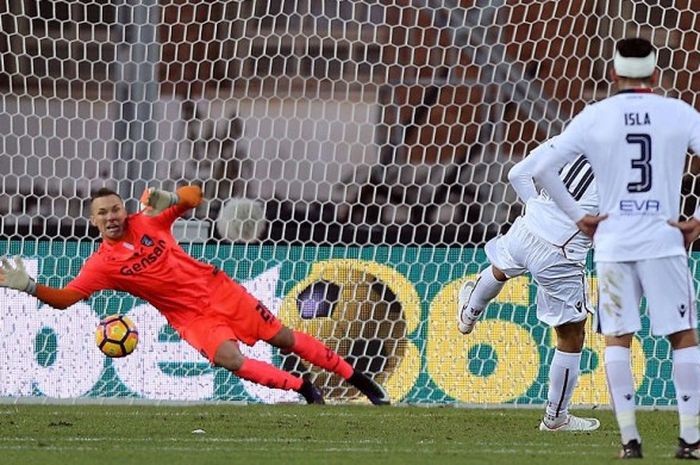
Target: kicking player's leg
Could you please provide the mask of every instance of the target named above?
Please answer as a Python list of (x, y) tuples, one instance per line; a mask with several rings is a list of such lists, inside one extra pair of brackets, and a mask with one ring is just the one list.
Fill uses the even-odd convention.
[(499, 294), (508, 278), (500, 269), (492, 265), (490, 265), (480, 273), (476, 281), (469, 281), (465, 282), (459, 292), (458, 305), (458, 330), (463, 334), (468, 334), (472, 332), (477, 322), (490, 302)]
[(528, 256), (528, 268), (537, 284), (537, 318), (555, 330), (557, 337), (557, 346), (549, 370), (549, 382), (548, 399), (543, 420), (540, 424), (540, 431), (592, 431), (599, 428), (601, 422), (594, 418), (580, 418), (569, 413), (570, 403), (579, 378), (581, 357), (585, 336), (585, 325), (588, 313), (586, 302), (585, 267), (583, 263), (570, 260), (555, 251), (549, 245), (533, 243), (530, 249), (532, 253)]
[(315, 338), (307, 334), (282, 327), (278, 333), (266, 341), (283, 350), (295, 353), (303, 359), (315, 365), (337, 374), (361, 391), (374, 405), (386, 405), (390, 403), (389, 397), (385, 390), (376, 382), (362, 373), (356, 370), (346, 361), (342, 357)]
[(540, 431), (591, 431), (597, 429), (600, 425), (599, 419), (591, 418), (582, 418), (571, 415), (568, 411), (573, 394), (577, 384), (580, 372), (580, 363), (585, 335), (585, 320), (561, 325), (555, 328), (557, 335), (557, 346), (549, 370), (549, 382), (548, 399), (543, 420), (540, 425)]
[(467, 281), (461, 288), (458, 299), (457, 314), (458, 330), (463, 334), (468, 334), (472, 332), (477, 322), (490, 302), (499, 294), (508, 279), (521, 275), (527, 271), (524, 265), (524, 260), (527, 256), (528, 246), (527, 240), (532, 240), (527, 234), (521, 222), (516, 221), (507, 234), (491, 239), (485, 246), (485, 251), (490, 264), (487, 268), (482, 271), (475, 282)]

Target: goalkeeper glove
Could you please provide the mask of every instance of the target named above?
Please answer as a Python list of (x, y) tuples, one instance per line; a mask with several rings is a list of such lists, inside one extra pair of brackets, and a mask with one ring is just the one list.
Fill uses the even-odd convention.
[(140, 200), (141, 203), (146, 209), (147, 214), (153, 216), (160, 214), (164, 210), (178, 203), (179, 199), (178, 194), (153, 188), (149, 188), (144, 191)]
[(19, 256), (15, 256), (14, 259), (15, 266), (13, 267), (5, 257), (2, 258), (2, 266), (0, 266), (0, 287), (4, 287), (14, 289), (25, 292), (31, 295), (36, 295), (36, 282), (27, 274), (22, 258)]

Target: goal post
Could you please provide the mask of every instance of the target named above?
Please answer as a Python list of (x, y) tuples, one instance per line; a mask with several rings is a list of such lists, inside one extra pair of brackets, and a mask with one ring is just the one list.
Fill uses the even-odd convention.
[[(485, 266), (484, 243), (508, 229), (523, 209), (507, 181), (508, 169), (544, 140), (558, 133), (584, 105), (612, 94), (608, 72), (616, 40), (636, 34), (651, 40), (658, 49), (659, 93), (678, 97), (697, 108), (700, 16), (688, 0), (654, 5), (638, 2), (546, 2), (427, 0), (366, 1), (158, 0), (19, 0), (0, 4), (0, 255), (22, 255), (38, 281), (60, 287), (70, 280), (100, 241), (87, 222), (89, 194), (102, 186), (118, 190), (132, 212), (145, 186), (172, 189), (191, 182), (203, 186), (206, 202), (175, 225), (175, 232), (188, 254), (217, 265), (242, 283), (287, 325), (313, 334), (386, 387), (395, 400), (409, 403), (495, 405), (541, 405), (546, 401), (548, 365), (555, 347), (554, 333), (536, 320), (533, 283), (527, 276), (511, 280), (489, 308), (474, 334), (464, 338), (456, 331), (455, 310), (459, 286)], [(16, 400), (41, 398), (262, 401), (296, 401), (296, 395), (252, 385), (210, 365), (178, 337), (154, 308), (128, 295), (107, 291), (60, 313), (16, 292), (0, 290), (0, 397)], [(646, 322), (632, 350), (640, 404), (656, 407), (671, 404), (669, 347), (650, 336)], [(91, 339), (101, 316), (126, 313), (139, 327), (139, 349), (124, 359), (105, 359)], [(363, 401), (346, 383), (261, 343), (243, 352), (314, 380), (333, 402)], [(589, 329), (575, 403), (607, 404), (602, 341)], [(697, 204), (697, 160), (689, 159), (683, 190), (682, 214), (690, 215)], [(590, 295), (595, 299), (596, 279), (588, 262)], [(692, 273), (700, 278), (695, 251), (691, 257)]]

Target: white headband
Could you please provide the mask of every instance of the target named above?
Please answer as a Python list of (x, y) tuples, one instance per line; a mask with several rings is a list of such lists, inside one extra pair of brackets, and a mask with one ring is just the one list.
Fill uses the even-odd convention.
[(614, 69), (618, 76), (630, 78), (645, 78), (652, 75), (655, 69), (656, 55), (653, 51), (645, 57), (623, 57), (617, 50), (614, 57)]

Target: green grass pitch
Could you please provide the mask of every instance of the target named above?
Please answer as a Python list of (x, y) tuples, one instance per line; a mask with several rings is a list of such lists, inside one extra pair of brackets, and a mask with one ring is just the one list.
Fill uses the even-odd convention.
[[(0, 465), (59, 464), (123, 465), (236, 464), (402, 464), (594, 464), (617, 463), (618, 439), (617, 427), (610, 411), (578, 411), (574, 413), (599, 417), (602, 429), (593, 433), (541, 433), (537, 429), (541, 413), (540, 409), (471, 409), (447, 407), (404, 407), (268, 405), (197, 405), (182, 407), (91, 405), (0, 405)], [(672, 410), (654, 412), (644, 411), (637, 413), (646, 461), (653, 464), (678, 463), (672, 457), (677, 440), (677, 416)], [(193, 433), (197, 428), (206, 432)]]

